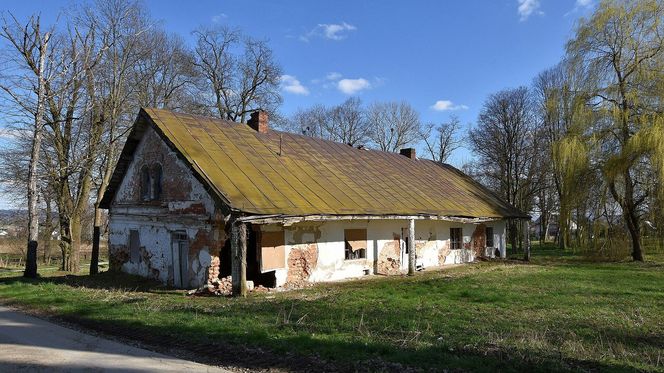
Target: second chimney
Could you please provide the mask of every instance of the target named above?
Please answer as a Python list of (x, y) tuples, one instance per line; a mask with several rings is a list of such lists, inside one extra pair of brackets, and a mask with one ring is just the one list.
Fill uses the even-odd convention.
[(407, 157), (411, 159), (416, 159), (416, 150), (413, 148), (405, 148), (400, 150), (400, 154)]
[(251, 113), (250, 118), (247, 123), (250, 127), (259, 133), (267, 133), (269, 129), (269, 117), (267, 112), (263, 110), (258, 110)]

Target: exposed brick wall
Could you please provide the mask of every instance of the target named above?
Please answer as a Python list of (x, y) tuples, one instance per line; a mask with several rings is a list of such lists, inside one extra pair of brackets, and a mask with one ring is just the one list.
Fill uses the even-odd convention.
[(380, 274), (389, 275), (400, 274), (401, 258), (400, 235), (396, 234), (393, 234), (393, 240), (385, 243), (380, 251), (377, 266), (377, 272)]
[(287, 262), (288, 264), (288, 270), (286, 286), (295, 287), (301, 286), (307, 283), (313, 271), (316, 267), (318, 258), (318, 246), (315, 242), (311, 244), (303, 244), (292, 247), (289, 254)]
[(475, 229), (471, 237), (471, 248), (476, 256), (484, 256), (485, 252), (486, 244), (486, 224), (478, 224)]

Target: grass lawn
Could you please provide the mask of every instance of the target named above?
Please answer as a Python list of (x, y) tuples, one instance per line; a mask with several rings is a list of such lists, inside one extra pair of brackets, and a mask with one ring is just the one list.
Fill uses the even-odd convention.
[[(414, 277), (380, 277), (334, 284), (322, 284), (301, 290), (279, 293), (253, 294), (246, 299), (185, 297), (181, 291), (170, 290), (141, 279), (125, 275), (106, 273), (96, 276), (65, 276), (54, 271), (35, 281), (23, 280), (17, 272), (0, 272), (0, 303), (11, 304), (113, 334), (119, 334), (175, 349), (182, 348), (218, 356), (218, 362), (256, 368), (275, 366), (287, 369), (305, 369), (291, 361), (314, 358), (330, 370), (402, 370), (406, 368), (515, 371), (598, 370), (605, 371), (664, 370), (664, 257), (645, 263), (596, 263), (550, 248), (535, 248), (532, 263), (486, 262), (420, 273)], [(277, 358), (261, 362), (260, 354), (290, 358), (282, 362)]]

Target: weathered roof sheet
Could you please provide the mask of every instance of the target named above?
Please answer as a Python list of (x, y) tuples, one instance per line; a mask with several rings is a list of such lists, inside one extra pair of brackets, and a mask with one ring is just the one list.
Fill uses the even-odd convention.
[[(140, 127), (140, 121), (148, 121), (183, 158), (206, 185), (233, 209), (249, 214), (273, 214), (294, 216), (311, 215), (426, 215), (472, 217), (523, 217), (528, 216), (514, 208), (452, 166), (422, 159), (415, 160), (398, 154), (380, 151), (359, 149), (340, 143), (272, 130), (267, 133), (259, 133), (244, 124), (156, 109), (144, 109), (137, 120), (136, 127)], [(102, 204), (108, 206), (124, 173), (123, 167), (119, 165)], [(125, 162), (129, 160), (137, 143), (137, 134), (133, 134), (132, 142), (128, 142), (121, 157)]]

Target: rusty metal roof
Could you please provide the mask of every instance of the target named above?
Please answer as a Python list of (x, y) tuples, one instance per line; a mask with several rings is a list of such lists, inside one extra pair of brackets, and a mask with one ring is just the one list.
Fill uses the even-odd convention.
[(244, 124), (156, 109), (142, 109), (101, 206), (108, 207), (141, 135), (137, 129), (148, 124), (152, 125), (210, 189), (232, 209), (248, 214), (301, 216), (306, 215), (424, 215), (495, 218), (527, 216), (452, 166), (422, 159), (413, 159), (394, 153), (356, 148), (340, 143), (272, 130), (267, 133), (259, 133)]

